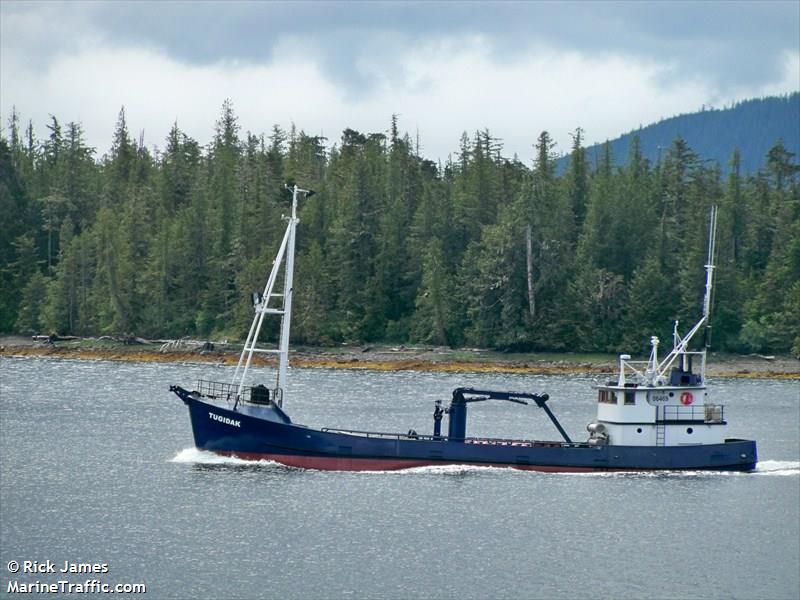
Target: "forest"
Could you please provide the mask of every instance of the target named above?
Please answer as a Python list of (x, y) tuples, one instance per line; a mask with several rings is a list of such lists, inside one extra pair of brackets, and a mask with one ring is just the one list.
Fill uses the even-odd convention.
[[(662, 152), (680, 135), (703, 160), (713, 160), (719, 163), (723, 177), (730, 174), (730, 161), (732, 149), (738, 148), (740, 152), (739, 168), (742, 173), (754, 173), (765, 166), (768, 153), (778, 139), (782, 139), (786, 149), (794, 153), (800, 152), (800, 91), (785, 95), (750, 99), (734, 103), (721, 109), (704, 105), (700, 111), (670, 117), (642, 127), (609, 141), (617, 163), (622, 164), (628, 155), (631, 137), (638, 137), (642, 154), (651, 161), (658, 162)], [(602, 144), (588, 146), (586, 150), (592, 164), (602, 150)], [(559, 163), (558, 173), (562, 173), (569, 158), (565, 156)]]
[[(268, 135), (242, 132), (230, 100), (222, 105), (212, 141), (204, 146), (173, 126), (161, 149), (148, 147), (129, 133), (124, 108), (120, 111), (110, 151), (101, 156), (86, 145), (81, 124), (51, 118), (41, 139), (14, 109), (0, 140), (0, 331), (19, 334), (128, 335), (156, 338), (244, 339), (252, 316), (251, 291), (262, 290), (285, 226), (290, 197), (283, 184), (294, 182), (317, 193), (301, 204), (294, 292), (293, 342), (302, 344), (383, 343), (492, 348), (511, 351), (646, 352), (650, 334), (669, 344), (675, 319), (683, 333), (701, 317), (710, 206), (720, 207), (710, 346), (719, 351), (800, 353), (800, 167), (779, 138), (775, 140), (760, 171), (745, 175), (738, 150), (732, 147), (726, 176), (678, 136), (654, 164), (645, 158), (635, 137), (626, 157), (614, 157), (609, 143), (589, 162), (581, 128), (574, 130), (568, 166), (561, 174), (551, 136), (546, 131), (531, 139), (536, 155), (531, 165), (504, 156), (502, 143), (485, 130), (463, 135), (445, 164), (427, 160), (393, 115), (383, 133), (364, 133), (347, 128), (337, 142), (274, 126)], [(264, 340), (274, 339), (278, 324), (263, 334)]]

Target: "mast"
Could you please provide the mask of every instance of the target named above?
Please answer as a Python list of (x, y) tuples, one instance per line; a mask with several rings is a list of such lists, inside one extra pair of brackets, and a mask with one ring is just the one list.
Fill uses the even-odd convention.
[[(678, 356), (689, 354), (698, 354), (702, 356), (701, 376), (703, 381), (705, 380), (705, 364), (706, 352), (710, 342), (710, 319), (711, 297), (713, 283), (714, 259), (716, 240), (717, 212), (717, 206), (713, 205), (711, 209), (709, 227), (709, 236), (707, 260), (705, 265), (706, 275), (705, 291), (703, 302), (703, 313), (701, 318), (687, 334), (682, 339), (677, 333), (677, 324), (674, 331), (675, 344), (672, 350), (658, 366), (656, 373), (657, 377), (663, 376), (672, 365)], [(701, 351), (693, 352), (688, 352), (688, 344), (704, 323), (706, 325), (705, 336), (705, 342)]]
[[(285, 394), (285, 386), (287, 379), (288, 360), (293, 288), (293, 277), (296, 231), (296, 227), (299, 222), (297, 215), (297, 205), (298, 193), (302, 193), (307, 196), (311, 194), (310, 190), (299, 189), (295, 184), (292, 189), (293, 193), (291, 214), (287, 228), (288, 242), (285, 270), (283, 297), (283, 309), (279, 347), (279, 364), (275, 392), (275, 401), (281, 407)], [(285, 189), (290, 189), (287, 185)]]
[[(302, 194), (306, 197), (312, 195), (313, 191), (302, 189), (295, 185), (291, 187), (285, 185), (286, 189), (292, 191), (292, 202), (291, 215), (287, 218), (288, 224), (262, 295), (254, 294), (253, 300), (255, 315), (234, 373), (232, 385), (237, 388), (234, 410), (242, 398), (246, 378), (254, 352), (278, 354), (279, 362), (275, 388), (273, 390), (273, 401), (281, 407), (285, 396), (287, 376), (291, 316), (296, 229), (299, 219), (297, 215), (298, 194)], [(262, 349), (256, 347), (260, 331), (264, 318), (266, 314), (281, 315), (282, 321), (278, 349)], [(284, 284), (283, 293), (273, 293), (282, 263), (284, 266)], [(283, 302), (281, 308), (271, 308), (269, 305), (272, 298), (282, 298)]]
[(703, 314), (706, 328), (705, 332), (704, 345), (706, 349), (710, 346), (711, 327), (710, 320), (710, 314), (712, 291), (713, 271), (715, 267), (714, 262), (714, 257), (716, 241), (717, 211), (717, 206), (713, 205), (711, 211), (707, 259), (705, 267), (706, 271), (706, 282), (703, 306)]

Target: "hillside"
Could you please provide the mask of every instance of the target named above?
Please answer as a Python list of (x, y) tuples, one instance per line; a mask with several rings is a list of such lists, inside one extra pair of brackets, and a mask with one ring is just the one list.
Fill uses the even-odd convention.
[[(627, 160), (630, 141), (635, 134), (639, 136), (644, 156), (653, 164), (657, 163), (675, 139), (680, 135), (702, 159), (717, 162), (725, 175), (728, 171), (728, 163), (734, 149), (738, 148), (741, 153), (742, 173), (755, 173), (765, 165), (767, 153), (778, 139), (783, 139), (785, 148), (796, 155), (800, 155), (800, 91), (787, 96), (747, 100), (725, 109), (706, 109), (699, 112), (672, 117), (630, 132), (610, 141), (616, 164), (624, 164)], [(598, 164), (602, 144), (587, 147), (587, 157), (592, 164)], [(570, 158), (566, 156), (559, 162), (559, 170), (563, 172)]]

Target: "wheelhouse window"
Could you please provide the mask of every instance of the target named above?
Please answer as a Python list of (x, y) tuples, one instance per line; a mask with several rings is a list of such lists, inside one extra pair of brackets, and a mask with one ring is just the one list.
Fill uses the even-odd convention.
[(624, 404), (629, 405), (634, 405), (635, 403), (635, 391), (631, 390), (627, 390), (625, 391), (624, 400)]
[(600, 389), (598, 392), (598, 402), (601, 403), (613, 404), (617, 404), (617, 397), (615, 392), (610, 390)]

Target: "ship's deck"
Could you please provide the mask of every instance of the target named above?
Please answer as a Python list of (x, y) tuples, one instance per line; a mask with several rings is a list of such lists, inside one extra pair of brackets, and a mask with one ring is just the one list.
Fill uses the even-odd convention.
[[(469, 437), (464, 439), (452, 440), (461, 443), (481, 445), (526, 447), (589, 447), (589, 443), (569, 443), (561, 441), (527, 440), (523, 439)], [(451, 441), (447, 436), (436, 436), (417, 433), (413, 430), (407, 433), (382, 432), (359, 430), (352, 430), (333, 428), (321, 428), (322, 432), (357, 436), (358, 437), (405, 440), (438, 441)]]

